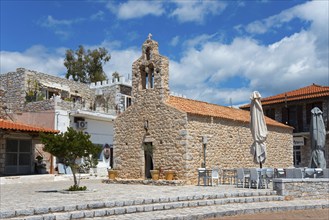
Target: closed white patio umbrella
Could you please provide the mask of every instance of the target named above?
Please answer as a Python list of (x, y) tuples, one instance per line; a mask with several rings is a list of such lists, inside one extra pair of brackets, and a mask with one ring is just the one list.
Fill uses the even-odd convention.
[(254, 162), (260, 164), (260, 168), (262, 168), (262, 163), (264, 163), (267, 157), (266, 146), (265, 142), (267, 137), (268, 132), (260, 99), (261, 97), (260, 93), (258, 91), (254, 91), (251, 96), (250, 117), (251, 115), (250, 123), (250, 127), (252, 135), (252, 136), (254, 140), (253, 144), (251, 146), (250, 151), (254, 158)]

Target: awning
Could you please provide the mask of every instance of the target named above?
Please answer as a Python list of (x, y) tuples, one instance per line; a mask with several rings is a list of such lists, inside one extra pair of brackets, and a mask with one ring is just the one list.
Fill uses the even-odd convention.
[(40, 83), (44, 86), (50, 88), (52, 88), (57, 89), (62, 91), (66, 91), (70, 92), (70, 88), (68, 86), (59, 84), (57, 83), (41, 82)]

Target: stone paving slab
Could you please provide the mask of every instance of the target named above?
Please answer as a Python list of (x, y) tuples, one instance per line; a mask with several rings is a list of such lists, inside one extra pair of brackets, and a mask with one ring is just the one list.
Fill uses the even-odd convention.
[[(133, 199), (138, 200), (150, 199), (148, 200), (163, 198), (171, 198), (174, 200), (178, 194), (181, 198), (185, 196), (198, 196), (209, 195), (218, 193), (237, 192), (249, 192), (258, 191), (255, 189), (247, 189), (237, 188), (232, 185), (223, 185), (218, 187), (184, 186), (162, 186), (144, 185), (122, 184), (110, 184), (102, 183), (102, 179), (94, 179), (90, 180), (86, 179), (81, 181), (80, 186), (85, 185), (92, 191), (88, 192), (68, 194), (59, 192), (68, 188), (74, 182), (70, 181), (58, 181), (34, 183), (0, 184), (0, 207), (1, 211), (6, 211), (17, 210), (22, 208), (26, 209), (33, 208), (43, 208), (49, 206), (56, 207), (60, 209), (64, 207), (75, 206), (80, 206), (94, 202), (101, 203), (108, 203), (112, 201), (117, 202), (127, 201), (128, 202)], [(266, 189), (261, 189), (263, 193), (271, 191)]]
[[(247, 189), (237, 188), (231, 185), (221, 185), (217, 187), (189, 186), (161, 186), (145, 185), (123, 184), (112, 184), (102, 183), (102, 179), (82, 179), (80, 185), (86, 185), (90, 191), (82, 193), (61, 193), (73, 183), (72, 181), (53, 181), (32, 183), (0, 184), (0, 210), (3, 215), (13, 216), (13, 212), (20, 213), (26, 215), (33, 215), (33, 212), (43, 214), (37, 217), (31, 216), (30, 219), (54, 219), (53, 215), (46, 212), (72, 211), (74, 218), (81, 218), (82, 214), (78, 210), (83, 210), (85, 217), (92, 216), (103, 216), (108, 212), (108, 214), (122, 214), (136, 211), (141, 204), (160, 203), (157, 208), (151, 207), (152, 212), (128, 214), (113, 217), (112, 219), (162, 219), (161, 213), (165, 214), (163, 219), (202, 219), (203, 216), (228, 214), (233, 211), (228, 208), (233, 207), (241, 212), (255, 212), (251, 210), (277, 209), (276, 204), (282, 206), (281, 209), (287, 207), (292, 209), (310, 207), (315, 207), (314, 204), (325, 206), (329, 207), (329, 200), (305, 200), (277, 202), (262, 202), (260, 198), (259, 207), (257, 201), (251, 205), (246, 203), (236, 204), (228, 204), (220, 203), (216, 206), (216, 202), (205, 201), (204, 206), (191, 208), (179, 208), (162, 211), (153, 211), (155, 209), (161, 209), (161, 203), (172, 202), (178, 203), (185, 200), (210, 198), (216, 196), (224, 198), (230, 196), (272, 195), (273, 191), (266, 189)], [(68, 219), (68, 213), (60, 213), (55, 219)], [(97, 210), (89, 211), (85, 208), (100, 208)], [(238, 202), (239, 198), (229, 198), (230, 200)], [(112, 208), (116, 206), (125, 206), (131, 206), (127, 208), (120, 207)], [(249, 202), (247, 200), (253, 198), (245, 198), (245, 202)], [(109, 216), (105, 219), (111, 219)]]
[[(293, 211), (292, 210), (319, 209), (329, 208), (328, 200), (317, 200), (313, 201), (307, 200), (293, 200), (295, 201), (273, 202), (268, 203), (262, 202), (260, 203), (236, 204), (218, 205), (189, 208), (170, 210), (128, 214), (118, 216), (114, 216), (106, 217), (106, 219), (126, 220), (131, 219), (138, 219), (161, 220), (185, 220), (202, 219), (218, 217), (235, 215), (248, 214), (252, 214), (264, 212)], [(105, 219), (103, 218), (93, 218), (96, 219)]]

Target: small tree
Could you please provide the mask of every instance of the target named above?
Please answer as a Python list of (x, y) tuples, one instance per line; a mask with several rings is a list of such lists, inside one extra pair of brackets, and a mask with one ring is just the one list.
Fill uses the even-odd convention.
[(65, 133), (55, 134), (41, 134), (41, 140), (44, 145), (43, 151), (44, 150), (55, 156), (63, 159), (65, 165), (71, 167), (74, 180), (74, 184), (70, 189), (79, 189), (79, 185), (76, 176), (79, 166), (76, 162), (77, 159), (85, 157), (89, 157), (90, 154), (96, 157), (96, 155), (102, 150), (98, 146), (93, 144), (89, 139), (91, 135), (85, 134), (81, 131), (77, 131), (69, 127)]
[(111, 57), (106, 49), (101, 47), (97, 49), (92, 50), (88, 49), (87, 52), (81, 44), (78, 49), (74, 51), (70, 49), (66, 51), (65, 57), (64, 64), (67, 69), (66, 78), (68, 79), (71, 77), (74, 81), (78, 81), (84, 83), (88, 83), (106, 80), (107, 76), (103, 70), (103, 65), (110, 60)]

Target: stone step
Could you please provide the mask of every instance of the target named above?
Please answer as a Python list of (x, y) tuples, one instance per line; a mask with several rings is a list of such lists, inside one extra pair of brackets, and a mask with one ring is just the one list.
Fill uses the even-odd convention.
[[(317, 209), (328, 209), (329, 205), (328, 201), (324, 199), (320, 200), (314, 200), (310, 202), (309, 200), (304, 201), (302, 200), (270, 202), (240, 203), (229, 204), (221, 205), (203, 206), (197, 207), (190, 207), (182, 209), (176, 209), (159, 211), (149, 212), (134, 213), (122, 215), (107, 216), (106, 219), (111, 220), (127, 220), (136, 219), (159, 220), (195, 220), (216, 218), (225, 216), (229, 216), (249, 214), (264, 213), (264, 212), (271, 213), (277, 212), (298, 210)], [(104, 217), (93, 217), (94, 220), (104, 219)]]
[(151, 212), (156, 211), (178, 209), (195, 207), (220, 205), (231, 204), (263, 202), (283, 201), (283, 197), (276, 195), (275, 191), (255, 191), (253, 192), (241, 192), (225, 193), (210, 195), (206, 195), (184, 196), (163, 198), (147, 199), (140, 199), (125, 201), (97, 202), (83, 205), (73, 206), (41, 208), (33, 210), (19, 210), (13, 213), (2, 213), (2, 218), (13, 219), (27, 219), (31, 220), (42, 219), (74, 219), (89, 218), (109, 216), (118, 216), (132, 213)]

